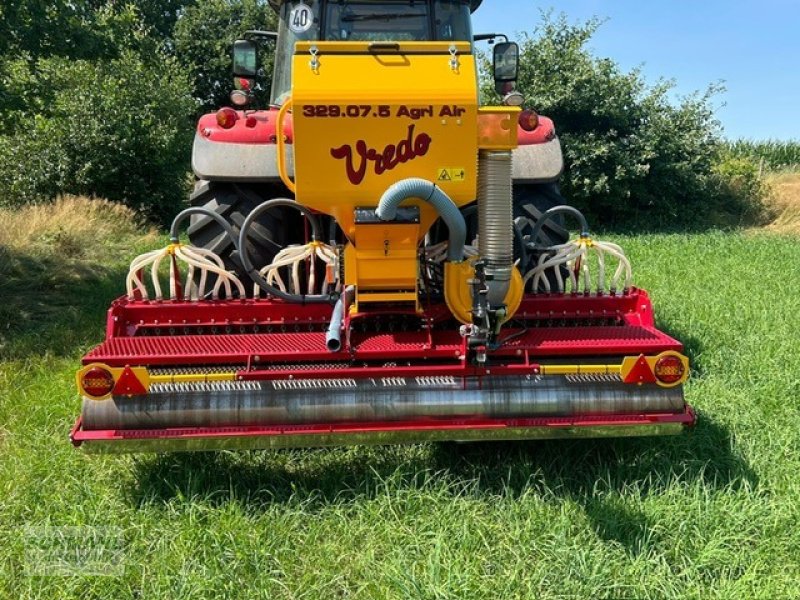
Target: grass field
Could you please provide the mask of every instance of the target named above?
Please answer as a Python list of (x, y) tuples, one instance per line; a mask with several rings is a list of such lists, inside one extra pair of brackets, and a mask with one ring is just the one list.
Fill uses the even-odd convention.
[[(800, 247), (795, 238), (767, 232), (717, 233), (689, 235), (609, 236), (625, 246), (633, 260), (637, 284), (652, 291), (660, 325), (686, 343), (694, 368), (687, 397), (700, 411), (696, 431), (678, 438), (476, 445), (439, 444), (404, 447), (126, 457), (88, 457), (67, 444), (67, 433), (79, 408), (72, 377), (81, 354), (101, 338), (105, 307), (121, 290), (125, 264), (133, 252), (158, 243), (120, 224), (115, 245), (63, 231), (56, 249), (20, 241), (6, 246), (0, 261), (0, 324), (9, 320), (0, 338), (0, 598), (528, 598), (553, 596), (587, 598), (779, 598), (800, 596), (800, 301), (798, 274)], [(28, 577), (39, 526), (116, 526), (124, 544), (124, 573), (116, 577)], [(0, 237), (21, 230), (30, 219), (9, 225), (9, 215), (0, 215)]]

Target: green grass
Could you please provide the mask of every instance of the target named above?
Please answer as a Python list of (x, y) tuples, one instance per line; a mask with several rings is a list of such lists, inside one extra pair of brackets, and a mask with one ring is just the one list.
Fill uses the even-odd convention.
[[(46, 297), (75, 307), (65, 317), (18, 327), (9, 338), (0, 377), (0, 596), (11, 598), (403, 598), (666, 597), (783, 598), (800, 594), (800, 303), (797, 273), (800, 251), (795, 239), (767, 234), (710, 234), (621, 238), (633, 260), (637, 283), (653, 292), (659, 324), (686, 342), (695, 370), (688, 388), (688, 400), (700, 410), (696, 431), (678, 438), (471, 445), (442, 444), (402, 447), (124, 457), (86, 455), (68, 446), (67, 433), (79, 408), (71, 379), (82, 349), (102, 335), (104, 306), (121, 283), (122, 260), (94, 279)], [(124, 535), (126, 567), (122, 577), (26, 577), (26, 525), (117, 526)]]

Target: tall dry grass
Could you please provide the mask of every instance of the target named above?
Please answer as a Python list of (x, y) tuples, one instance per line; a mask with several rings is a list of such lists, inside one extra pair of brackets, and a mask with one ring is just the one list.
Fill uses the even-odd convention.
[(768, 180), (771, 190), (771, 207), (777, 216), (768, 227), (771, 230), (782, 233), (800, 234), (800, 173), (783, 173), (769, 176)]
[(79, 196), (66, 196), (58, 198), (54, 203), (27, 206), (17, 209), (0, 209), (0, 247), (26, 254), (40, 255), (45, 254), (68, 258), (80, 258), (100, 248), (113, 249), (122, 248), (133, 240), (140, 241), (145, 237), (155, 237), (155, 232), (148, 229), (134, 211), (124, 206), (103, 200)]

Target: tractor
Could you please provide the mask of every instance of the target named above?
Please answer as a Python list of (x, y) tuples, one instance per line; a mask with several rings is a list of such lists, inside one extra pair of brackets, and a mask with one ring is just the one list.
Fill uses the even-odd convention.
[[(83, 407), (70, 435), (73, 443), (90, 451), (174, 451), (306, 447), (365, 444), (676, 435), (695, 424), (695, 414), (683, 397), (690, 366), (681, 343), (657, 328), (648, 294), (633, 285), (632, 264), (619, 245), (594, 238), (583, 215), (564, 201), (557, 186), (565, 164), (553, 121), (533, 111), (517, 88), (520, 47), (502, 34), (473, 34), (471, 16), (482, 0), (269, 0), (279, 17), (278, 32), (250, 31), (233, 43), (233, 88), (230, 105), (198, 119), (191, 162), (197, 181), (189, 205), (172, 223), (169, 245), (134, 258), (126, 280), (126, 292), (108, 310), (105, 340), (85, 356), (75, 378)], [(481, 105), (477, 43), (490, 42), (497, 105)], [(275, 44), (269, 106), (256, 106), (261, 79), (259, 47)]]

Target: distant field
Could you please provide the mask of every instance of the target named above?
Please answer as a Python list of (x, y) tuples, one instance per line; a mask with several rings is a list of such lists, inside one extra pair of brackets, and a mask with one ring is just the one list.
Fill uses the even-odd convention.
[(752, 159), (767, 171), (800, 170), (800, 141), (759, 141), (739, 140), (728, 144), (728, 148), (735, 156)]
[[(652, 290), (659, 324), (686, 343), (694, 368), (687, 399), (700, 410), (696, 431), (678, 438), (471, 445), (437, 444), (404, 447), (95, 458), (69, 447), (67, 433), (79, 408), (72, 377), (81, 354), (101, 338), (106, 305), (122, 291), (122, 278), (131, 255), (160, 243), (154, 235), (143, 235), (119, 213), (115, 227), (92, 237), (92, 216), (84, 208), (63, 209), (90, 224), (76, 233), (47, 218), (34, 228), (31, 214), (16, 217), (0, 212), (0, 237), (16, 230), (15, 241), (0, 248), (0, 296), (9, 325), (0, 335), (0, 597), (5, 598), (462, 598), (532, 598), (554, 596), (585, 598), (796, 598), (800, 585), (800, 349), (800, 295), (796, 290), (800, 248), (795, 239), (767, 232), (715, 233), (688, 235), (610, 236), (627, 248), (634, 264), (637, 284)], [(35, 528), (47, 525), (114, 526), (123, 538), (124, 573), (116, 577), (29, 577)]]

